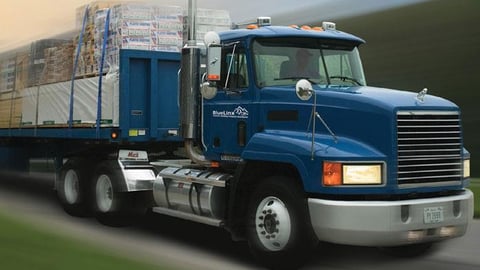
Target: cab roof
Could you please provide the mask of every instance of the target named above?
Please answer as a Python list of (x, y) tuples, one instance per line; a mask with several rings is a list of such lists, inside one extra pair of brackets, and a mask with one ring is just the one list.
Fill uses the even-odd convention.
[(365, 43), (363, 39), (347, 33), (341, 31), (335, 30), (318, 31), (316, 30), (303, 30), (303, 29), (286, 26), (266, 26), (255, 29), (241, 29), (224, 31), (219, 33), (221, 40), (224, 41), (244, 39), (251, 38), (275, 38), (288, 37), (309, 38), (313, 38), (337, 40), (350, 41), (356, 45), (359, 45)]

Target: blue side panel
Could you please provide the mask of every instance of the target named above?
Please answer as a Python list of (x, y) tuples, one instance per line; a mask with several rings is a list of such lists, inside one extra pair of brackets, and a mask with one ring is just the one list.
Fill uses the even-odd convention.
[(157, 61), (158, 75), (154, 82), (158, 83), (158, 87), (159, 91), (154, 92), (159, 96), (151, 101), (157, 101), (151, 106), (158, 107), (157, 114), (152, 114), (152, 117), (158, 117), (158, 135), (154, 135), (160, 138), (168, 137), (168, 128), (179, 129), (179, 84), (178, 80), (180, 65), (179, 61)]
[(120, 117), (121, 139), (132, 141), (179, 141), (180, 137), (171, 135), (177, 133), (179, 124), (179, 120), (178, 116), (179, 108), (177, 100), (178, 94), (178, 72), (180, 68), (180, 54), (176, 53), (160, 52), (148, 52), (133, 50), (122, 50), (120, 54), (121, 59), (120, 74)]
[(128, 115), (128, 125), (131, 129), (148, 128), (148, 124), (150, 108), (149, 100), (150, 80), (149, 81), (150, 70), (149, 59), (128, 58), (130, 71), (131, 72), (125, 76), (129, 76), (128, 88), (124, 90), (129, 92), (129, 99), (127, 100), (130, 109), (125, 111), (125, 115)]

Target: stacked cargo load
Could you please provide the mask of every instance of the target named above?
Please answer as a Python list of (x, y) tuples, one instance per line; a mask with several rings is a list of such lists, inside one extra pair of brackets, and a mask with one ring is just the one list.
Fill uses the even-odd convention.
[(48, 49), (67, 44), (71, 44), (71, 40), (57, 39), (45, 39), (32, 42), (30, 48), (30, 59), (28, 75), (29, 81), (27, 86), (37, 86), (43, 84), (43, 77), (45, 76), (46, 56), (46, 52), (48, 52)]
[[(99, 82), (98, 77), (90, 77), (73, 81), (74, 86), (73, 105), (70, 101), (72, 81), (69, 81), (27, 88), (22, 91), (22, 100), (23, 104), (22, 119), (22, 125), (27, 126), (31, 125), (45, 127), (63, 127), (69, 124), (69, 114), (71, 105), (73, 110), (72, 124), (80, 127), (91, 126), (96, 123), (97, 113), (97, 100), (99, 88)], [(115, 103), (114, 96), (118, 97), (118, 86), (111, 80), (104, 80), (102, 84), (102, 118), (106, 124), (112, 125), (114, 117), (114, 110), (117, 111), (115, 124), (118, 124), (118, 99)]]
[(26, 87), (28, 83), (28, 69), (30, 61), (29, 54), (28, 52), (18, 52), (14, 56), (1, 60), (1, 64), (0, 93), (0, 128), (17, 128), (20, 126), (22, 110), (22, 102), (20, 93), (17, 89), (22, 89)]
[[(99, 66), (99, 62), (95, 55), (95, 47), (97, 42), (96, 38), (97, 28), (96, 20), (98, 15), (99, 14), (119, 3), (118, 1), (95, 1), (85, 5), (81, 6), (76, 9), (76, 25), (77, 35), (73, 38), (74, 50), (71, 56), (74, 60), (77, 56), (77, 51), (80, 46), (80, 51), (78, 57), (78, 64), (75, 73), (76, 77), (89, 77), (98, 75)], [(79, 42), (81, 38), (81, 42)]]
[(219, 32), (231, 29), (232, 23), (230, 17), (229, 12), (225, 10), (221, 10), (207, 9), (197, 8), (196, 29), (196, 39), (199, 41), (203, 41), (204, 37), (207, 32), (212, 31)]
[[(121, 3), (120, 1), (94, 1), (87, 4), (83, 5), (76, 8), (75, 25), (76, 30), (80, 31), (82, 28), (84, 20), (87, 27), (93, 27), (95, 23), (95, 15), (97, 11), (110, 8), (115, 5)], [(92, 31), (91, 34), (95, 34)]]
[(29, 73), (30, 59), (30, 55), (28, 51), (22, 51), (24, 52), (20, 52), (16, 53), (16, 58), (15, 79), (15, 85), (14, 90), (18, 91), (18, 90), (27, 88), (29, 83)]
[(150, 50), (157, 51), (169, 51), (180, 52), (183, 44), (183, 34), (184, 36), (183, 27), (183, 11), (180, 7), (172, 6), (167, 6), (165, 7), (157, 7), (156, 11), (154, 15), (154, 29), (152, 32), (152, 38), (153, 44)]
[[(183, 21), (182, 17), (183, 11), (181, 7), (175, 6), (162, 6), (147, 4), (133, 4), (119, 4), (112, 7), (110, 11), (108, 39), (105, 45), (105, 64), (109, 67), (118, 67), (119, 61), (118, 57), (120, 49), (126, 49), (173, 52), (179, 52), (183, 43)], [(105, 24), (108, 10), (97, 10), (95, 21), (95, 50), (94, 57), (98, 61), (101, 57), (104, 42), (103, 40), (105, 28)]]
[[(28, 50), (10, 57), (0, 59), (0, 128), (61, 127), (73, 125), (75, 127), (93, 126), (100, 123), (104, 126), (119, 126), (119, 79), (120, 51), (125, 49), (132, 50), (153, 51), (179, 53), (186, 37), (185, 24), (186, 11), (183, 7), (148, 3), (111, 1), (96, 1), (76, 9), (76, 29), (71, 38), (61, 39), (45, 39), (32, 42)], [(207, 31), (219, 31), (229, 29), (231, 24), (228, 12), (223, 10), (199, 9), (197, 23), (197, 38), (200, 42)], [(103, 81), (99, 80), (102, 52), (104, 56), (102, 77)], [(104, 43), (107, 15), (109, 19), (107, 38)], [(101, 118), (99, 122), (97, 112), (99, 106), (101, 110)], [(102, 96), (101, 102), (97, 99)]]
[(12, 91), (14, 87), (15, 77), (15, 57), (11, 57), (0, 61), (0, 93), (3, 92), (8, 92)]
[(45, 49), (45, 64), (40, 82), (40, 84), (47, 84), (66, 81), (71, 80), (73, 67), (73, 60), (72, 56), (74, 47), (72, 43), (62, 44), (62, 45)]
[(20, 127), (21, 118), (22, 114), (22, 100), (20, 96), (17, 96), (17, 93), (14, 91), (7, 93), (0, 93), (0, 128), (16, 128)]

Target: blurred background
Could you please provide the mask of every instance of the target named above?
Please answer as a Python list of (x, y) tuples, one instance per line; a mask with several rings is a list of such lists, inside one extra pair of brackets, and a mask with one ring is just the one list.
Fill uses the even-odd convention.
[[(441, 96), (453, 101), (462, 108), (465, 144), (472, 155), (471, 168), (473, 176), (480, 176), (480, 117), (476, 103), (480, 96), (478, 84), (480, 80), (480, 27), (480, 0), (388, 0), (305, 0), (301, 1), (277, 0), (251, 1), (198, 0), (198, 7), (206, 8), (225, 9), (229, 11), (232, 21), (241, 22), (261, 16), (271, 16), (274, 24), (298, 24), (321, 25), (322, 20), (336, 21), (338, 29), (352, 33), (366, 40), (366, 44), (360, 47), (368, 85), (418, 92), (426, 87), (430, 94)], [(54, 0), (31, 1), (27, 0), (1, 0), (0, 5), (0, 57), (15, 48), (26, 46), (37, 39), (55, 37), (74, 29), (76, 8), (91, 2), (90, 0), (74, 0), (62, 1), (61, 6)], [(188, 0), (150, 0), (150, 2), (185, 6)]]
[(417, 92), (425, 87), (429, 89), (428, 93), (446, 98), (456, 103), (461, 108), (464, 133), (465, 145), (472, 155), (471, 166), (471, 174), (475, 177), (480, 176), (480, 107), (477, 103), (480, 99), (480, 27), (480, 1), (474, 0), (435, 0), (356, 17), (341, 19), (337, 21), (337, 27), (345, 31), (353, 33), (365, 39), (367, 43), (360, 49), (368, 85), (407, 90)]

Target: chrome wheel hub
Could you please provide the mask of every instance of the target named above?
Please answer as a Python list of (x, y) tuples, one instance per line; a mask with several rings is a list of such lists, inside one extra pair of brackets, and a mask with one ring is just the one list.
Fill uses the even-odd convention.
[(111, 211), (111, 210), (113, 203), (113, 189), (112, 184), (110, 178), (106, 175), (100, 175), (97, 182), (96, 187), (96, 198), (98, 209), (100, 212), (104, 212), (105, 213)]
[(257, 208), (255, 224), (256, 226), (256, 231), (259, 239), (262, 244), (267, 250), (274, 251), (282, 250), (287, 244), (291, 235), (291, 222), (288, 210), (283, 202), (276, 197), (270, 196), (261, 201)]
[(67, 203), (72, 205), (78, 202), (80, 190), (79, 192), (79, 181), (77, 173), (72, 169), (71, 169), (66, 172), (64, 182), (64, 189), (65, 199)]

